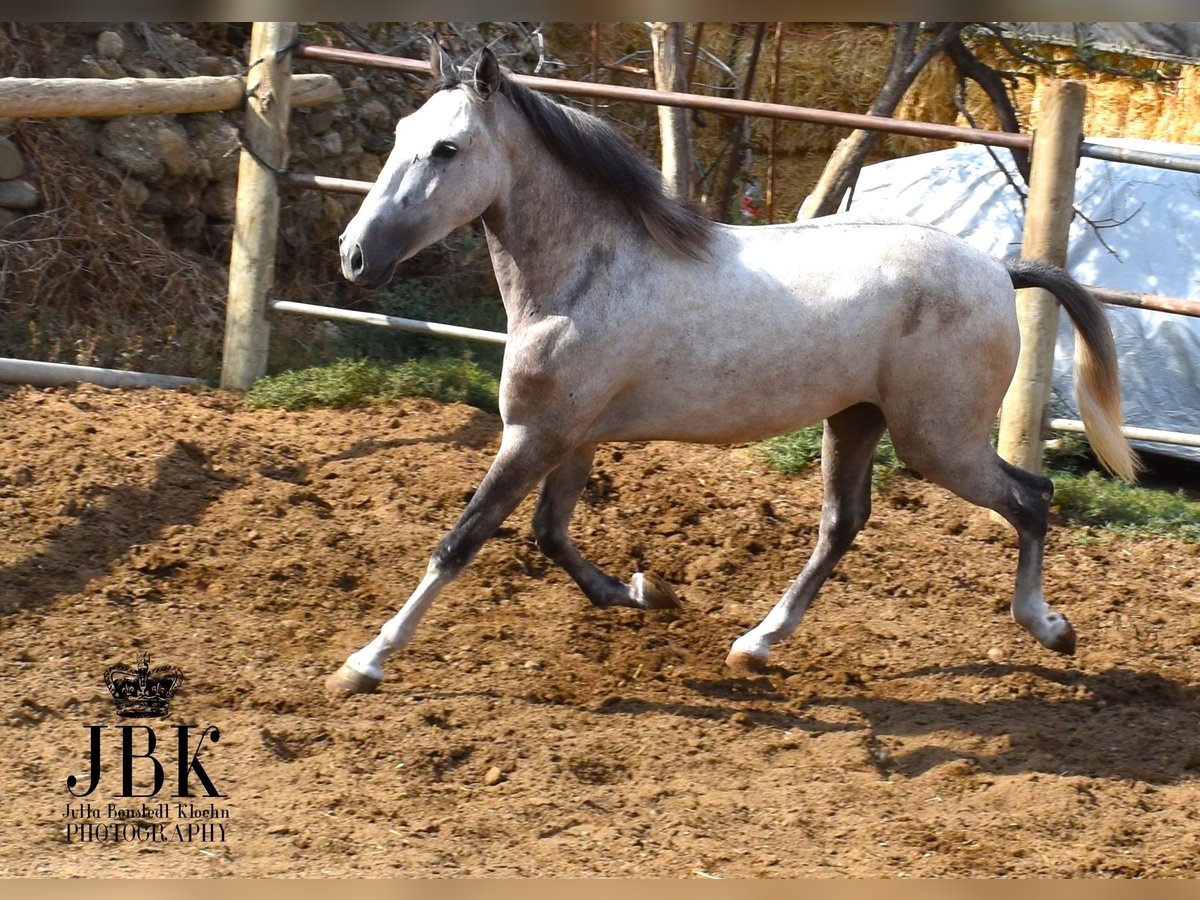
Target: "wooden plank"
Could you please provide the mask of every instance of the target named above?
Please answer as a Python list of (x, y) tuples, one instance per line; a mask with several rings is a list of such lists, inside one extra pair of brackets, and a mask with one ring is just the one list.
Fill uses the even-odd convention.
[[(1123, 434), (1130, 440), (1159, 443), (1200, 448), (1200, 434), (1196, 434), (1130, 426), (1125, 426), (1122, 430)], [(1048, 424), (1049, 430), (1077, 433), (1085, 433), (1084, 424), (1080, 420), (1058, 419), (1051, 419)]]
[[(50, 118), (65, 117), (97, 118), (147, 114), (180, 114), (232, 110), (242, 106), (245, 81), (240, 76), (197, 76), (177, 79), (129, 78), (108, 79), (90, 78), (0, 78), (0, 117)], [(292, 106), (315, 108), (342, 101), (343, 94), (336, 80), (329, 74), (294, 75), (292, 93)]]
[[(1030, 182), (1021, 254), (1023, 258), (1064, 266), (1073, 207), (1075, 172), (1079, 158), (1085, 90), (1083, 83), (1059, 81), (1048, 84), (1033, 144)], [(1043, 460), (1043, 427), (1049, 399), (1059, 312), (1057, 300), (1048, 292), (1040, 288), (1017, 291), (1017, 313), (1021, 334), (1021, 348), (1016, 371), (1002, 406), (998, 452), (1005, 460), (1028, 471), (1041, 472)]]
[(231, 255), (221, 387), (245, 391), (266, 372), (269, 337), (268, 294), (273, 286), (279, 215), (279, 188), (275, 171), (285, 167), (288, 153), (287, 127), (290, 110), (290, 53), (276, 54), (292, 44), (298, 31), (296, 23), (257, 23), (253, 25), (249, 57), (251, 64), (247, 79), (244, 131), (251, 153), (244, 146), (240, 154), (234, 232)]
[(291, 87), (290, 102), (291, 108), (321, 108), (344, 101), (344, 94), (340, 85), (332, 75), (320, 73), (291, 74)]

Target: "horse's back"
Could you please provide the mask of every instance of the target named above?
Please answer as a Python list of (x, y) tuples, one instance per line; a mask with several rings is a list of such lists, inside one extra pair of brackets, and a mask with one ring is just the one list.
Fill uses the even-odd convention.
[(947, 233), (913, 221), (842, 216), (789, 225), (717, 228), (708, 261), (672, 260), (651, 276), (634, 283), (646, 294), (638, 312), (638, 335), (622, 339), (624, 353), (612, 359), (624, 385), (598, 431), (622, 436), (727, 441), (752, 439), (817, 421), (856, 403), (893, 404), (898, 395), (916, 397), (946, 390), (975, 366), (990, 370), (970, 378), (983, 381), (990, 397), (1011, 374), (1018, 342), (1011, 284), (1002, 264)]
[(722, 236), (730, 242), (726, 252), (733, 251), (750, 267), (771, 269), (783, 278), (793, 278), (797, 287), (819, 283), (835, 285), (848, 282), (885, 295), (940, 286), (948, 293), (961, 294), (979, 293), (1004, 302), (1012, 285), (1001, 262), (956, 236), (917, 220), (900, 217), (878, 217), (846, 213), (819, 219), (761, 227), (731, 227), (723, 229)]
[(954, 235), (915, 220), (844, 215), (773, 226), (721, 228), (710, 270), (695, 266), (691, 288), (718, 308), (736, 306), (744, 316), (766, 317), (792, 334), (811, 328), (822, 334), (822, 347), (832, 334), (853, 341), (849, 351), (878, 351), (923, 342), (974, 344), (998, 334), (1008, 341), (1015, 340), (1016, 325), (1012, 283), (1003, 264)]

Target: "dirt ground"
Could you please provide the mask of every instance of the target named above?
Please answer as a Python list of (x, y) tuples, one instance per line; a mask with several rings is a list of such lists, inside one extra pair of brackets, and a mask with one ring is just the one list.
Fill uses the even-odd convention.
[[(529, 500), (438, 601), (378, 693), (334, 702), (321, 682), (400, 605), (492, 458), (499, 421), (475, 410), (418, 400), (354, 411), (253, 411), (223, 392), (0, 389), (6, 441), (0, 464), (0, 743), (3, 808), (0, 873), (9, 876), (632, 876), (639, 877), (1196, 876), (1200, 845), (1200, 547), (1164, 540), (1088, 537), (1055, 527), (1047, 554), (1047, 593), (1080, 632), (1079, 654), (1070, 660), (1041, 649), (1007, 615), (1015, 567), (1015, 543), (984, 513), (921, 481), (895, 476), (876, 496), (876, 514), (794, 638), (776, 650), (767, 675), (737, 678), (721, 664), (731, 641), (761, 618), (800, 567), (815, 538), (820, 479), (773, 475), (747, 449), (651, 444), (604, 448), (573, 525), (584, 554), (623, 577), (640, 568), (672, 581), (686, 606), (680, 613), (594, 609), (531, 542)], [(107, 665), (135, 662), (139, 650), (185, 674), (167, 719), (120, 719), (102, 680)], [(153, 798), (122, 796), (119, 725), (154, 729), (166, 784)], [(175, 805), (176, 725), (193, 724), (191, 748), (222, 797), (209, 798), (191, 774), (192, 803), (216, 818), (199, 819)], [(87, 784), (89, 726), (104, 725), (100, 787), (81, 801), (67, 791), (68, 774)], [(135, 793), (149, 794), (150, 762), (134, 750)], [(186, 841), (175, 828), (197, 823), (223, 827)], [(211, 725), (221, 734), (195, 751), (195, 732)]]

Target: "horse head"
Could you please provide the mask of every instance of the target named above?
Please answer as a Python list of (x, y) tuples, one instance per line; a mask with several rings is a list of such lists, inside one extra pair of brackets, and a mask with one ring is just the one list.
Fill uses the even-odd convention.
[(398, 264), (482, 214), (497, 195), (505, 166), (492, 133), (495, 119), (492, 99), (499, 90), (504, 78), (494, 54), (486, 48), (476, 53), (459, 70), (441, 48), (431, 42), (431, 71), (441, 88), (416, 111), (398, 122), (393, 149), (371, 190), (339, 239), (342, 273), (350, 282), (375, 288), (390, 280)]

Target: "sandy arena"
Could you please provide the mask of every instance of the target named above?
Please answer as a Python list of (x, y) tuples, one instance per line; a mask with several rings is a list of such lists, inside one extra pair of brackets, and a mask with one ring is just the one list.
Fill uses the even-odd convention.
[[(224, 392), (123, 392), (89, 388), (0, 390), (7, 439), (0, 467), (0, 631), (4, 828), (0, 876), (628, 876), (643, 877), (1196, 876), (1200, 838), (1200, 545), (1051, 530), (1046, 593), (1080, 633), (1073, 660), (1045, 651), (1009, 619), (1016, 542), (983, 512), (924, 482), (896, 475), (876, 494), (875, 515), (793, 639), (777, 648), (766, 676), (737, 678), (722, 666), (731, 641), (760, 619), (799, 570), (815, 538), (820, 478), (774, 475), (748, 449), (654, 444), (602, 448), (572, 529), (583, 552), (614, 574), (653, 571), (677, 586), (682, 612), (598, 611), (532, 544), (528, 499), (462, 578), (443, 594), (378, 693), (334, 702), (321, 682), (401, 604), (492, 459), (499, 420), (470, 408), (417, 400), (353, 411), (255, 412)], [(107, 665), (135, 662), (139, 649), (185, 673), (167, 719), (119, 719), (102, 678)], [(201, 764), (223, 797), (189, 799), (220, 817), (194, 820), (175, 807), (175, 724), (219, 727), (220, 743), (202, 745)], [(169, 801), (162, 840), (69, 840), (67, 824), (114, 824), (107, 811), (68, 817), (70, 804), (135, 806)], [(118, 725), (155, 729), (166, 783), (153, 799), (121, 797)], [(103, 781), (82, 802), (67, 791), (69, 774), (86, 783), (89, 726), (104, 725)], [(173, 830), (199, 820), (224, 828), (187, 841)], [(134, 758), (143, 783), (150, 761)]]

